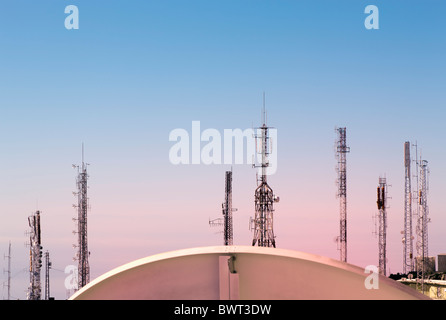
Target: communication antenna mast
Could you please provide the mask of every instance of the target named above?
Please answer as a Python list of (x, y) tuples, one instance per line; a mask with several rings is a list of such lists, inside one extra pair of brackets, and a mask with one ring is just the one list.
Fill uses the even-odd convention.
[(257, 181), (258, 185), (255, 191), (255, 218), (250, 220), (250, 226), (254, 233), (252, 244), (252, 246), (256, 245), (263, 247), (276, 247), (275, 236), (273, 230), (273, 215), (274, 211), (273, 202), (279, 202), (279, 197), (276, 197), (267, 182), (267, 173), (266, 171), (270, 164), (268, 158), (270, 151), (268, 129), (271, 128), (266, 126), (265, 93), (263, 96), (263, 124), (259, 129), (257, 127), (255, 137), (257, 146), (257, 141), (260, 140), (261, 152), (255, 151), (261, 155), (261, 162), (259, 165), (253, 164), (253, 167), (261, 167), (261, 175), (260, 180)]
[(82, 162), (81, 166), (73, 165), (73, 168), (78, 168), (77, 185), (78, 192), (73, 194), (78, 195), (78, 204), (72, 206), (78, 209), (78, 214), (77, 219), (72, 219), (77, 221), (77, 228), (78, 242), (77, 247), (78, 251), (74, 260), (78, 260), (78, 290), (90, 282), (90, 274), (89, 257), (90, 253), (88, 250), (87, 216), (89, 205), (89, 200), (87, 194), (87, 188), (88, 190), (87, 181), (89, 177), (87, 170), (87, 165), (89, 164), (84, 162), (84, 147), (82, 143)]
[(428, 224), (431, 220), (428, 218), (429, 212), (427, 200), (428, 188), (428, 161), (420, 159), (419, 165), (420, 167), (420, 182), (418, 198), (418, 208), (419, 206), (417, 224), (417, 242), (416, 244), (418, 260), (416, 264), (417, 268), (417, 283), (422, 292), (424, 292), (424, 281), (426, 277), (428, 258)]
[(386, 276), (386, 265), (387, 261), (386, 250), (386, 243), (387, 221), (387, 185), (386, 178), (379, 178), (379, 185), (377, 189), (377, 204), (379, 212), (378, 211), (379, 227), (379, 231), (378, 235), (379, 241), (378, 245), (379, 249), (379, 273)]
[(412, 196), (411, 173), (411, 160), (410, 149), (411, 147), (410, 142), (406, 141), (404, 147), (405, 171), (405, 187), (404, 210), (404, 223), (403, 240), (402, 238), (403, 246), (403, 273), (406, 274), (414, 270), (413, 263), (413, 239), (412, 212)]
[(49, 300), (51, 299), (50, 295), (50, 291), (49, 270), (51, 269), (52, 265), (52, 264), (49, 258), (49, 253), (47, 250), (45, 253), (45, 300)]
[(29, 269), (30, 277), (30, 284), (28, 290), (28, 300), (41, 300), (41, 277), (42, 255), (41, 237), (40, 216), (40, 211), (35, 211), (28, 219), (30, 230), (30, 240), (29, 244), (30, 250), (30, 265)]
[(340, 200), (340, 234), (337, 241), (340, 246), (340, 260), (347, 263), (347, 169), (346, 154), (350, 152), (350, 147), (347, 146), (346, 137), (346, 128), (344, 127), (342, 128), (335, 128), (338, 134), (338, 138), (336, 144), (336, 157), (338, 161), (337, 171), (338, 175), (338, 191), (337, 196)]
[(7, 285), (6, 283), (7, 291), (7, 300), (10, 300), (10, 296), (11, 280), (11, 242), (9, 242), (9, 246), (8, 253), (7, 257), (6, 255), (3, 257), (8, 259), (8, 270), (6, 271), (7, 275)]
[(224, 218), (224, 245), (233, 245), (233, 233), (232, 210), (233, 212), (232, 205), (232, 171), (226, 171), (225, 182), (225, 201), (222, 206), (222, 210)]
[(224, 245), (228, 246), (229, 245), (233, 245), (233, 230), (232, 213), (238, 210), (232, 207), (232, 170), (230, 171), (226, 171), (225, 176), (225, 200), (222, 204), (222, 210), (223, 218), (214, 219), (209, 221), (210, 226), (223, 226), (224, 230), (223, 229), (224, 239)]

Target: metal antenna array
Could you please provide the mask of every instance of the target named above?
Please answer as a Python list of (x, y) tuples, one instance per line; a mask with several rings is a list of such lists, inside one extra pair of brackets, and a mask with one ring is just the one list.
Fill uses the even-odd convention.
[(11, 280), (11, 242), (9, 242), (9, 246), (8, 253), (7, 257), (6, 255), (3, 257), (8, 259), (8, 269), (6, 272), (8, 276), (7, 277), (7, 285), (6, 283), (7, 291), (7, 300), (10, 300), (10, 296)]
[(210, 226), (223, 226), (224, 228), (223, 232), (224, 236), (224, 245), (228, 246), (229, 245), (233, 245), (233, 230), (232, 213), (238, 209), (232, 208), (232, 170), (230, 171), (226, 171), (225, 176), (225, 200), (222, 204), (222, 210), (223, 218), (219, 218), (209, 221)]
[[(276, 247), (275, 237), (273, 230), (273, 214), (274, 212), (273, 203), (279, 201), (279, 198), (274, 195), (273, 191), (268, 184), (266, 170), (269, 165), (268, 157), (270, 153), (268, 129), (269, 129), (266, 124), (266, 115), (265, 106), (263, 108), (263, 123), (262, 127), (256, 129), (258, 133), (260, 129), (260, 134), (255, 134), (256, 142), (256, 146), (258, 138), (261, 142), (261, 164), (259, 165), (253, 164), (253, 167), (261, 167), (261, 178), (257, 180), (258, 186), (255, 191), (255, 218), (250, 220), (250, 228), (254, 230), (254, 235), (252, 245), (253, 246), (257, 245), (263, 247)], [(263, 94), (263, 100), (265, 105), (265, 99)]]
[(378, 235), (379, 241), (378, 245), (379, 249), (379, 273), (386, 276), (386, 265), (387, 261), (386, 250), (386, 243), (387, 221), (387, 185), (386, 178), (379, 178), (379, 185), (377, 189), (377, 206), (379, 211), (378, 215), (379, 223), (379, 231)]
[(50, 290), (49, 271), (52, 266), (52, 264), (49, 258), (49, 253), (47, 250), (45, 253), (45, 293), (44, 298), (45, 300), (49, 300), (50, 298)]
[(428, 224), (431, 220), (427, 217), (429, 213), (427, 201), (428, 185), (428, 162), (425, 160), (420, 160), (419, 164), (420, 170), (420, 182), (418, 198), (418, 203), (419, 211), (418, 209), (417, 229), (416, 227), (417, 235), (417, 242), (416, 244), (418, 260), (416, 264), (417, 268), (417, 281), (418, 287), (421, 287), (421, 291), (424, 292), (424, 281), (426, 277), (428, 258)]
[(412, 197), (411, 174), (411, 169), (410, 142), (406, 141), (404, 147), (405, 171), (405, 186), (404, 209), (404, 230), (402, 231), (403, 237), (402, 241), (403, 243), (403, 273), (406, 274), (414, 270), (413, 261), (413, 240), (412, 211)]
[(90, 253), (88, 250), (87, 223), (87, 215), (89, 204), (87, 193), (87, 182), (88, 178), (87, 169), (87, 165), (84, 161), (84, 149), (82, 144), (82, 165), (80, 166), (73, 165), (73, 168), (78, 168), (77, 185), (78, 192), (73, 194), (78, 195), (78, 204), (72, 206), (78, 209), (78, 214), (77, 219), (72, 219), (78, 222), (77, 223), (78, 244), (77, 245), (78, 251), (74, 260), (78, 260), (78, 284), (77, 291), (89, 283), (90, 279), (89, 257)]
[(346, 154), (350, 152), (350, 148), (347, 146), (346, 139), (346, 127), (342, 128), (337, 128), (338, 138), (336, 144), (336, 157), (338, 161), (337, 171), (338, 175), (338, 190), (337, 197), (340, 198), (340, 234), (337, 241), (340, 246), (340, 260), (347, 263), (347, 175)]
[(37, 211), (29, 217), (28, 216), (28, 221), (30, 229), (30, 240), (29, 244), (30, 248), (30, 265), (29, 269), (30, 275), (30, 283), (27, 296), (28, 300), (41, 300), (41, 277), (42, 255), (41, 237), (40, 216), (40, 211)]

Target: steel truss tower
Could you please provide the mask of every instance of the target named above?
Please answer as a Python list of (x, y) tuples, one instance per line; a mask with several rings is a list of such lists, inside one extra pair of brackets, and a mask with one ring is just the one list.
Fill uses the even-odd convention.
[(416, 245), (418, 260), (416, 264), (417, 268), (417, 282), (422, 291), (424, 290), (424, 282), (426, 275), (428, 259), (428, 224), (430, 220), (428, 217), (429, 213), (427, 201), (428, 187), (428, 162), (425, 160), (420, 160), (419, 164), (420, 168), (420, 182), (418, 198), (418, 205), (419, 207), (417, 221), (417, 241)]
[(379, 249), (379, 273), (386, 276), (386, 264), (387, 260), (386, 251), (386, 243), (387, 221), (387, 185), (386, 178), (379, 178), (379, 185), (377, 189), (377, 204), (379, 212), (378, 214), (379, 222), (379, 236), (378, 234), (379, 241), (378, 245)]
[(232, 207), (232, 171), (226, 171), (225, 176), (225, 200), (222, 204), (222, 210), (223, 218), (219, 218), (209, 221), (210, 226), (223, 226), (224, 230), (223, 229), (224, 239), (224, 245), (228, 246), (229, 245), (233, 245), (233, 230), (232, 213), (237, 210)]
[(263, 108), (263, 127), (257, 128), (255, 136), (256, 142), (260, 139), (261, 153), (261, 162), (259, 165), (253, 164), (253, 167), (261, 167), (261, 176), (258, 180), (258, 185), (255, 191), (255, 215), (254, 219), (251, 219), (251, 227), (254, 231), (252, 246), (257, 245), (261, 247), (276, 247), (275, 237), (273, 229), (273, 216), (274, 210), (273, 203), (279, 201), (279, 198), (274, 195), (273, 191), (267, 183), (267, 175), (266, 171), (270, 164), (268, 159), (270, 152), (270, 139), (268, 133), (268, 128), (266, 124), (266, 117), (265, 108)]
[(51, 268), (52, 264), (49, 258), (49, 253), (47, 250), (45, 253), (45, 296), (45, 300), (49, 300), (50, 298), (50, 286), (49, 275), (49, 271)]
[(90, 274), (89, 257), (90, 253), (88, 250), (87, 216), (89, 205), (89, 200), (87, 194), (87, 181), (89, 177), (87, 173), (87, 165), (84, 161), (84, 151), (82, 145), (82, 165), (80, 166), (73, 165), (73, 167), (78, 169), (77, 182), (77, 193), (73, 193), (78, 196), (78, 205), (72, 205), (78, 209), (78, 217), (72, 220), (77, 220), (77, 230), (78, 240), (77, 247), (78, 251), (74, 259), (78, 261), (78, 290), (90, 282)]
[(338, 175), (338, 179), (337, 181), (338, 187), (338, 191), (337, 196), (340, 200), (340, 234), (337, 240), (339, 245), (340, 253), (340, 260), (347, 263), (347, 169), (346, 154), (350, 152), (350, 148), (347, 146), (346, 137), (346, 127), (342, 128), (337, 128), (338, 138), (336, 144), (336, 157), (338, 161), (337, 171)]
[(30, 230), (29, 237), (30, 235), (30, 240), (29, 244), (30, 248), (30, 265), (29, 269), (30, 277), (30, 283), (27, 296), (28, 300), (41, 300), (41, 277), (42, 255), (41, 237), (40, 216), (40, 211), (35, 211), (28, 219)]
[(225, 201), (222, 205), (222, 211), (224, 219), (224, 245), (233, 245), (233, 233), (232, 210), (233, 212), (232, 205), (232, 171), (226, 171), (225, 178)]
[(404, 209), (404, 221), (403, 240), (402, 238), (403, 246), (403, 273), (406, 274), (414, 270), (413, 261), (413, 237), (412, 214), (412, 197), (411, 174), (411, 169), (410, 142), (405, 142), (404, 148), (405, 170), (405, 186)]
[(9, 242), (8, 254), (6, 257), (6, 255), (3, 257), (8, 259), (8, 269), (6, 272), (8, 276), (7, 277), (7, 285), (6, 283), (7, 289), (7, 300), (10, 300), (10, 296), (11, 280), (11, 242)]

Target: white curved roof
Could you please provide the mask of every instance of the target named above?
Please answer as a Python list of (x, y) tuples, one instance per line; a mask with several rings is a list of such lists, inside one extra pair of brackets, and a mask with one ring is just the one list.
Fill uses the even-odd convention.
[[(243, 246), (218, 246), (186, 249), (158, 254), (134, 261), (112, 270), (99, 277), (73, 295), (70, 299), (90, 299), (94, 300), (113, 299), (123, 299), (190, 300), (199, 299), (203, 300), (234, 299), (248, 300), (325, 299), (420, 299), (427, 298), (413, 289), (385, 277), (366, 273), (362, 268), (321, 256), (286, 249)], [(373, 284), (379, 289), (367, 289), (366, 283), (370, 283), (370, 275), (377, 277)]]

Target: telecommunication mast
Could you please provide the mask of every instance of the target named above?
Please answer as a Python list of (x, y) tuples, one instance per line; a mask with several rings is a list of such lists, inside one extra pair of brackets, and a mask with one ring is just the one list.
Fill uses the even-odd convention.
[(342, 128), (337, 128), (338, 138), (336, 144), (336, 157), (338, 161), (337, 171), (338, 175), (338, 179), (337, 181), (338, 187), (338, 191), (337, 196), (340, 200), (340, 234), (337, 240), (339, 245), (340, 253), (340, 260), (347, 263), (347, 169), (346, 154), (350, 152), (350, 148), (347, 146), (346, 137), (346, 128), (344, 127)]
[(274, 203), (279, 201), (279, 197), (276, 197), (267, 182), (267, 169), (269, 166), (270, 142), (268, 131), (269, 127), (266, 124), (265, 97), (264, 99), (263, 114), (263, 125), (259, 128), (257, 128), (257, 133), (255, 134), (256, 142), (260, 140), (261, 152), (255, 151), (261, 155), (261, 162), (259, 165), (253, 164), (253, 167), (261, 167), (261, 176), (258, 180), (258, 185), (255, 191), (255, 215), (254, 219), (251, 219), (251, 228), (254, 232), (252, 246), (257, 245), (263, 247), (276, 247), (275, 234), (274, 236), (273, 223)]
[(87, 215), (89, 207), (89, 200), (87, 194), (87, 190), (88, 188), (87, 183), (89, 176), (87, 172), (87, 163), (84, 162), (84, 148), (82, 144), (82, 164), (79, 166), (73, 164), (73, 168), (78, 168), (77, 183), (77, 190), (79, 191), (72, 193), (78, 196), (78, 204), (72, 206), (76, 208), (78, 212), (77, 218), (72, 219), (77, 222), (77, 230), (72, 233), (77, 233), (78, 237), (77, 248), (78, 250), (74, 259), (78, 261), (78, 284), (77, 291), (90, 282), (90, 274), (89, 257), (90, 253), (88, 249)]

